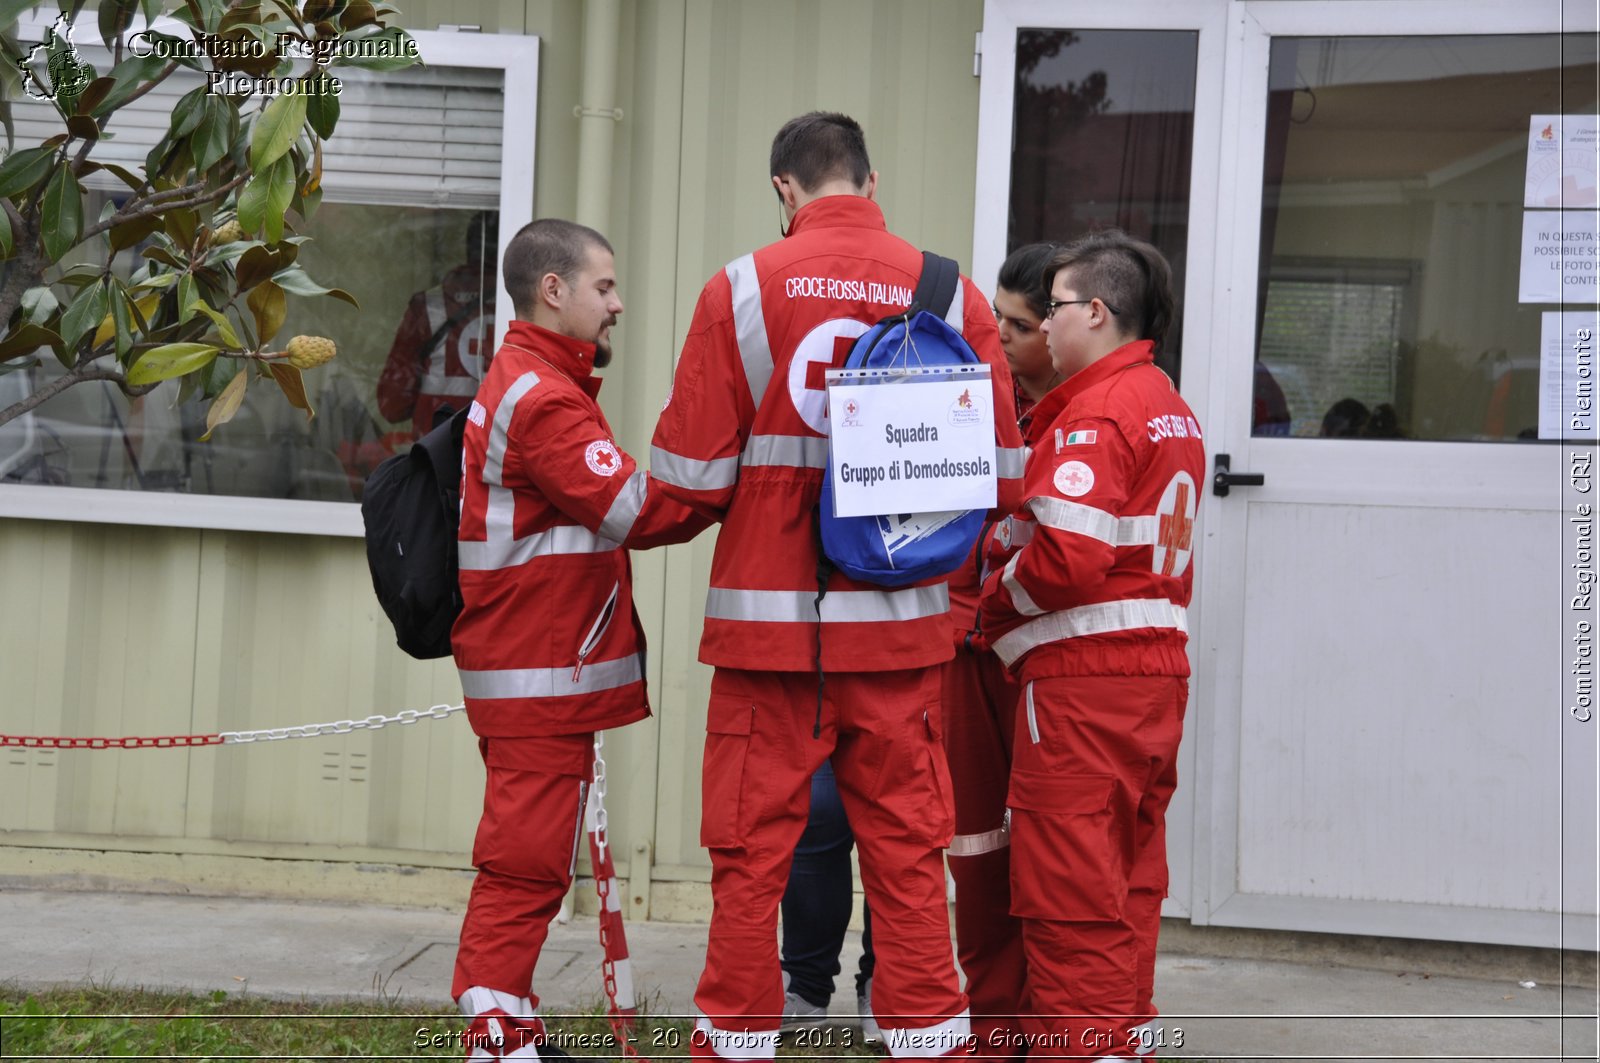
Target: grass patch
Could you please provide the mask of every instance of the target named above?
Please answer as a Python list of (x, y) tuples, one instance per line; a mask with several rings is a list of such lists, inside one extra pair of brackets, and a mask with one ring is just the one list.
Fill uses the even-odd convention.
[[(327, 1002), (273, 1000), (218, 991), (208, 994), (92, 986), (29, 992), (0, 985), (0, 1060), (124, 1058), (214, 1060), (463, 1059), (460, 1037), (466, 1023), (456, 1012), (419, 1010), (394, 1000)], [(855, 1027), (839, 1024), (784, 1034), (778, 1057), (825, 1060), (875, 1060), (880, 1054), (862, 1043)], [(597, 1010), (590, 1014), (546, 1016), (555, 1043), (575, 1059), (622, 1060), (608, 1020)], [(687, 1059), (693, 1023), (688, 1018), (643, 1016), (635, 1023), (636, 1052), (656, 1063)]]

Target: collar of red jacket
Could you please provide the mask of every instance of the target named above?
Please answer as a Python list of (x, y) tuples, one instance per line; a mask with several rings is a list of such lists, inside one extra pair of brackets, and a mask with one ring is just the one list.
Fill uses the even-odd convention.
[(1154, 350), (1152, 340), (1138, 340), (1121, 346), (1059, 384), (1039, 400), (1031, 412), (1031, 417), (1025, 437), (1029, 444), (1035, 443), (1053, 424), (1056, 418), (1073, 399), (1090, 388), (1102, 383), (1120, 371), (1141, 364), (1154, 364)]
[(873, 201), (863, 196), (845, 194), (827, 196), (811, 201), (798, 210), (787, 231), (790, 236), (813, 229), (833, 227), (868, 228), (886, 231), (886, 224), (881, 208)]
[(535, 355), (554, 368), (566, 374), (592, 397), (596, 396), (603, 381), (593, 376), (595, 345), (560, 334), (523, 320), (512, 320), (504, 345)]

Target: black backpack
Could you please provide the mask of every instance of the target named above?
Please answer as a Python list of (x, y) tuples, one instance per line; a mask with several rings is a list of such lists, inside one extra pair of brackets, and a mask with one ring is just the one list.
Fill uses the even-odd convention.
[(376, 596), (395, 629), (398, 646), (416, 659), (431, 659), (451, 656), (450, 630), (463, 605), (457, 578), (458, 565), (457, 544), (463, 437), (467, 414), (465, 409), (440, 422), (407, 451), (384, 460), (366, 480), (361, 504), (369, 566)]

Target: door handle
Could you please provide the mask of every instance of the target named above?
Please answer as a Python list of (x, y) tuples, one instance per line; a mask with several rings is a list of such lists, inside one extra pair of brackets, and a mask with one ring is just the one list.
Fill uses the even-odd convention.
[(1217, 453), (1214, 460), (1213, 493), (1219, 497), (1226, 497), (1233, 486), (1259, 486), (1265, 483), (1264, 474), (1256, 473), (1230, 472), (1231, 460), (1230, 455), (1225, 453)]

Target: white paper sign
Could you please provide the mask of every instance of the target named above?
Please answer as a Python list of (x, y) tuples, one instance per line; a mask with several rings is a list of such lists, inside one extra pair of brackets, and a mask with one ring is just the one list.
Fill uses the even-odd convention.
[(1541, 315), (1541, 344), (1539, 386), (1539, 439), (1583, 438), (1593, 439), (1595, 432), (1595, 342), (1600, 329), (1600, 314), (1595, 311), (1546, 312)]
[(1600, 206), (1600, 182), (1597, 178), (1597, 159), (1600, 155), (1600, 115), (1531, 115), (1526, 169), (1525, 208), (1584, 209)]
[(826, 373), (830, 419), (830, 468), (837, 516), (906, 515), (993, 508), (996, 503), (995, 446), (993, 397), (989, 366), (965, 366), (940, 369), (831, 370)]
[(1600, 215), (1593, 211), (1524, 211), (1518, 300), (1523, 303), (1590, 303), (1600, 300), (1600, 245), (1597, 221)]

